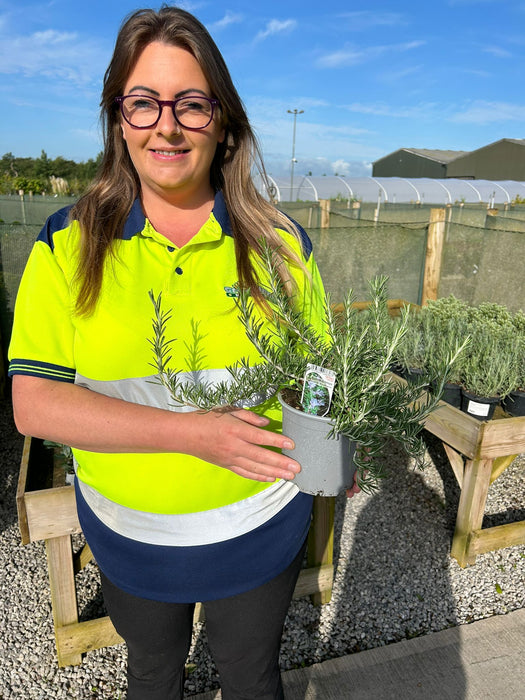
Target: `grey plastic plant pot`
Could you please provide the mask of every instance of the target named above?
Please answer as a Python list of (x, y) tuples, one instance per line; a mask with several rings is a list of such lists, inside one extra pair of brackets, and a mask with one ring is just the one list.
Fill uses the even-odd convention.
[(342, 491), (352, 486), (356, 469), (353, 459), (356, 445), (343, 435), (328, 437), (331, 427), (330, 419), (307, 414), (288, 405), (279, 392), (278, 396), (283, 412), (283, 434), (294, 440), (295, 450), (283, 450), (283, 453), (291, 457), (301, 465), (301, 472), (292, 480), (301, 491), (310, 494), (324, 496), (336, 496)]

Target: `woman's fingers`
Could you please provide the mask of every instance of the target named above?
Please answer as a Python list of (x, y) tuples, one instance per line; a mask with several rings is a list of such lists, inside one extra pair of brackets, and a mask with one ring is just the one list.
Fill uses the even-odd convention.
[(293, 442), (285, 436), (266, 430), (260, 427), (268, 424), (269, 420), (244, 409), (231, 411), (221, 410), (188, 414), (194, 422), (194, 430), (188, 433), (188, 452), (207, 461), (232, 471), (244, 477), (262, 481), (273, 481), (278, 478), (291, 479), (300, 471), (300, 465), (294, 460), (270, 448), (293, 449)]

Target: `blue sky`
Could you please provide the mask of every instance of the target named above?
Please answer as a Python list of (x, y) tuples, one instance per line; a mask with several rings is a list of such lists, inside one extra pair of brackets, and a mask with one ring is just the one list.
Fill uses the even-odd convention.
[[(300, 1), (191, 0), (177, 4), (193, 12), (209, 29), (223, 53), (261, 143), (269, 172), (275, 175), (289, 174), (292, 152), (293, 117), (286, 110), (305, 110), (297, 117), (295, 173), (368, 175), (373, 161), (401, 147), (472, 150), (502, 138), (525, 138), (525, 0), (406, 0), (356, 3), (348, 0)], [(96, 156), (101, 147), (98, 124), (98, 105), (102, 79), (122, 18), (134, 9), (149, 5), (126, 0), (51, 0), (39, 2), (0, 0), (0, 74), (4, 92), (0, 131), (0, 155), (10, 151), (17, 156), (38, 157), (43, 148), (52, 159), (60, 155), (78, 161)]]

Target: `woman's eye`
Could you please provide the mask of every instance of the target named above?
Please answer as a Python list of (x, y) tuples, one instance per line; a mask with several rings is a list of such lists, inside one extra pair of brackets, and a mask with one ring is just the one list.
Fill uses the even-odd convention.
[(157, 105), (153, 101), (142, 98), (132, 101), (132, 109), (137, 110), (148, 110), (157, 109)]
[(209, 103), (203, 101), (195, 100), (186, 100), (178, 104), (179, 109), (186, 111), (205, 111)]

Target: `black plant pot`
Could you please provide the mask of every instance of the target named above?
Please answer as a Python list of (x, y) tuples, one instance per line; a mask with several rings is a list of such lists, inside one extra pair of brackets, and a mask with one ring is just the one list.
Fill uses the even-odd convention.
[(426, 379), (426, 375), (423, 369), (419, 368), (410, 368), (405, 370), (404, 377), (407, 381), (412, 384), (419, 384), (423, 385), (428, 386), (428, 381), (425, 385), (424, 380)]
[[(442, 397), (441, 395), (441, 400), (456, 408), (461, 409), (462, 398), (462, 394), (461, 385), (456, 383), (448, 382), (444, 385)], [(431, 387), (434, 392), (436, 387), (437, 382), (433, 381)]]
[(461, 409), (462, 393), (460, 384), (451, 383), (446, 383), (444, 389), (442, 398), (443, 400), (456, 408)]
[(481, 421), (489, 420), (493, 417), (496, 406), (500, 403), (500, 397), (481, 397), (462, 388), (462, 393), (461, 410), (464, 412)]
[(507, 395), (502, 402), (503, 409), (509, 414), (516, 417), (519, 416), (525, 416), (525, 391), (516, 390)]

